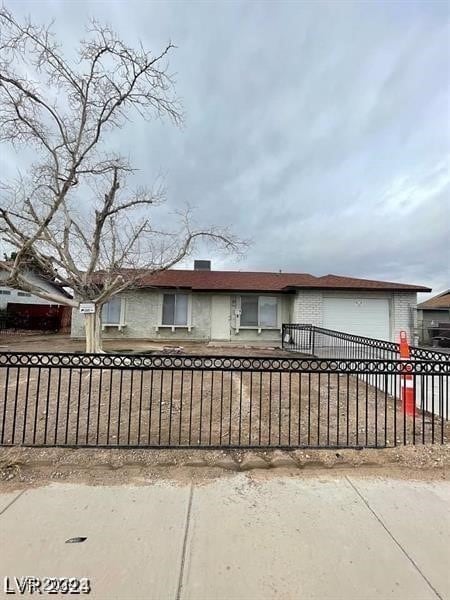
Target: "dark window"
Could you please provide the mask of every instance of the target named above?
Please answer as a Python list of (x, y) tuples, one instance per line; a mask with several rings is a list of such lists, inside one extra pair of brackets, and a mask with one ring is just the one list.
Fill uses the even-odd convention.
[(188, 321), (188, 294), (164, 294), (163, 299), (162, 324), (165, 325), (171, 325), (186, 326)]
[(258, 326), (258, 296), (241, 296), (241, 313), (240, 324), (243, 326)]

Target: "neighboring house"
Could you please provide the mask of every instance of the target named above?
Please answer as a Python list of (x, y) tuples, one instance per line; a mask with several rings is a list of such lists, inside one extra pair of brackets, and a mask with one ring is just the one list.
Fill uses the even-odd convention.
[(70, 317), (71, 311), (69, 307), (63, 306), (64, 298), (71, 297), (64, 289), (52, 282), (45, 279), (36, 272), (30, 269), (26, 273), (26, 277), (30, 283), (38, 284), (44, 290), (61, 298), (61, 303), (53, 302), (48, 301), (30, 293), (12, 288), (2, 283), (7, 280), (8, 274), (5, 262), (0, 262), (0, 311), (5, 312), (11, 318), (11, 322), (18, 323), (19, 321), (22, 328), (38, 329), (40, 322), (49, 325), (50, 323), (58, 325), (58, 329), (70, 327)]
[(28, 303), (39, 304), (44, 303), (41, 299), (28, 293), (19, 291), (9, 287), (1, 285), (1, 278), (0, 281), (0, 310), (6, 310), (8, 303)]
[[(430, 290), (425, 287), (328, 275), (321, 277), (305, 274), (225, 271), (211, 271), (209, 261), (195, 261), (194, 270), (169, 270), (143, 277), (138, 286), (112, 298), (103, 308), (102, 318), (104, 337), (144, 338), (151, 340), (212, 340), (226, 342), (280, 344), (282, 323), (307, 323), (380, 339), (397, 340), (400, 330), (406, 330), (411, 338), (416, 334), (416, 294)], [(74, 308), (72, 319), (72, 336), (79, 337), (83, 336), (83, 316)]]
[(438, 326), (439, 323), (450, 323), (450, 289), (449, 289), (433, 297), (428, 300), (417, 305), (417, 312), (419, 335), (421, 343), (427, 344), (431, 343), (432, 339), (433, 326)]
[(13, 303), (13, 304), (42, 305), (50, 305), (55, 304), (48, 301), (38, 297), (30, 293), (18, 290), (2, 285), (1, 284), (1, 278), (0, 281), (0, 310), (7, 310), (7, 305)]
[[(58, 304), (55, 302), (51, 302), (43, 299), (30, 293), (12, 288), (3, 284), (8, 279), (8, 272), (6, 268), (6, 262), (0, 260), (0, 310), (5, 309), (9, 303), (18, 304), (47, 305)], [(31, 270), (27, 270), (26, 277), (30, 283), (37, 283), (41, 288), (50, 293), (61, 296), (62, 303), (64, 298), (71, 297), (63, 288), (45, 279), (37, 273)]]

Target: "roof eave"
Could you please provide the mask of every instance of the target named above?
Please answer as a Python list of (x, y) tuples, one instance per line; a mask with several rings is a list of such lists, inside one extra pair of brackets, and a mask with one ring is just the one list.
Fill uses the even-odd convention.
[(450, 311), (450, 306), (445, 307), (441, 306), (433, 307), (435, 306), (425, 306), (417, 305), (417, 309), (419, 310), (444, 311)]
[(420, 286), (405, 287), (389, 286), (383, 287), (357, 286), (334, 286), (301, 285), (297, 286), (291, 286), (292, 288), (297, 289), (327, 290), (354, 291), (362, 291), (383, 292), (388, 291), (421, 292), (430, 292), (431, 288)]
[(428, 292), (432, 289), (420, 286), (414, 287), (385, 287), (381, 288), (371, 287), (339, 286), (296, 285), (291, 285), (280, 288), (267, 288), (263, 289), (259, 288), (216, 288), (187, 286), (170, 284), (138, 284), (136, 287), (140, 289), (163, 289), (186, 290), (196, 292), (211, 293), (215, 292), (238, 293), (293, 293), (298, 289), (318, 290), (357, 291), (374, 292), (399, 291), (412, 292)]

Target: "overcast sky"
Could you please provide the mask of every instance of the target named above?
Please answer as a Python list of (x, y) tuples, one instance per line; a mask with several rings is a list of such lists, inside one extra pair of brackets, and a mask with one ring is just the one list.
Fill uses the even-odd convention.
[[(170, 58), (170, 70), (176, 73), (177, 91), (183, 101), (187, 122), (182, 130), (168, 124), (134, 122), (123, 129), (113, 142), (140, 170), (140, 178), (150, 184), (159, 172), (164, 174), (170, 208), (188, 203), (195, 206), (198, 222), (232, 226), (237, 235), (254, 241), (241, 262), (204, 249), (197, 258), (212, 258), (213, 268), (294, 271), (321, 275), (329, 273), (428, 285), (436, 292), (450, 287), (450, 257), (449, 4), (445, 1), (299, 2), (145, 2), (38, 1), (5, 3), (17, 15), (30, 15), (37, 23), (55, 19), (55, 29), (69, 51), (83, 34), (86, 22), (91, 16), (110, 23), (130, 44), (139, 40), (156, 52), (170, 39), (178, 46)], [(3, 148), (1, 166), (10, 168), (15, 158)]]

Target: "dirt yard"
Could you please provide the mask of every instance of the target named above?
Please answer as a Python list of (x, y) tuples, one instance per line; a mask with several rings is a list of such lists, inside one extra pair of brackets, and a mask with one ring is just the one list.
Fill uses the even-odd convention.
[(332, 447), (385, 446), (420, 443), (447, 442), (450, 436), (449, 424), (427, 413), (417, 413), (411, 417), (405, 415), (399, 402), (394, 399), (398, 392), (391, 395), (351, 374), (290, 372), (257, 372), (242, 371), (146, 369), (142, 370), (85, 368), (12, 367), (0, 383), (0, 398), (4, 399), (0, 408), (0, 444), (92, 446), (156, 446), (160, 447), (193, 446), (237, 447), (286, 446)]
[[(273, 355), (274, 351), (283, 355), (289, 355), (276, 347), (262, 344), (250, 346), (241, 344), (225, 343), (221, 344), (190, 341), (185, 342), (157, 341), (149, 341), (141, 339), (116, 339), (104, 340), (103, 344), (105, 351), (122, 353), (161, 352), (164, 348), (168, 351), (182, 347), (184, 352), (189, 354), (230, 355), (250, 355), (256, 352), (260, 355)], [(35, 352), (83, 352), (86, 347), (83, 339), (73, 339), (68, 335), (53, 334), (37, 335), (0, 335), (0, 351)]]

